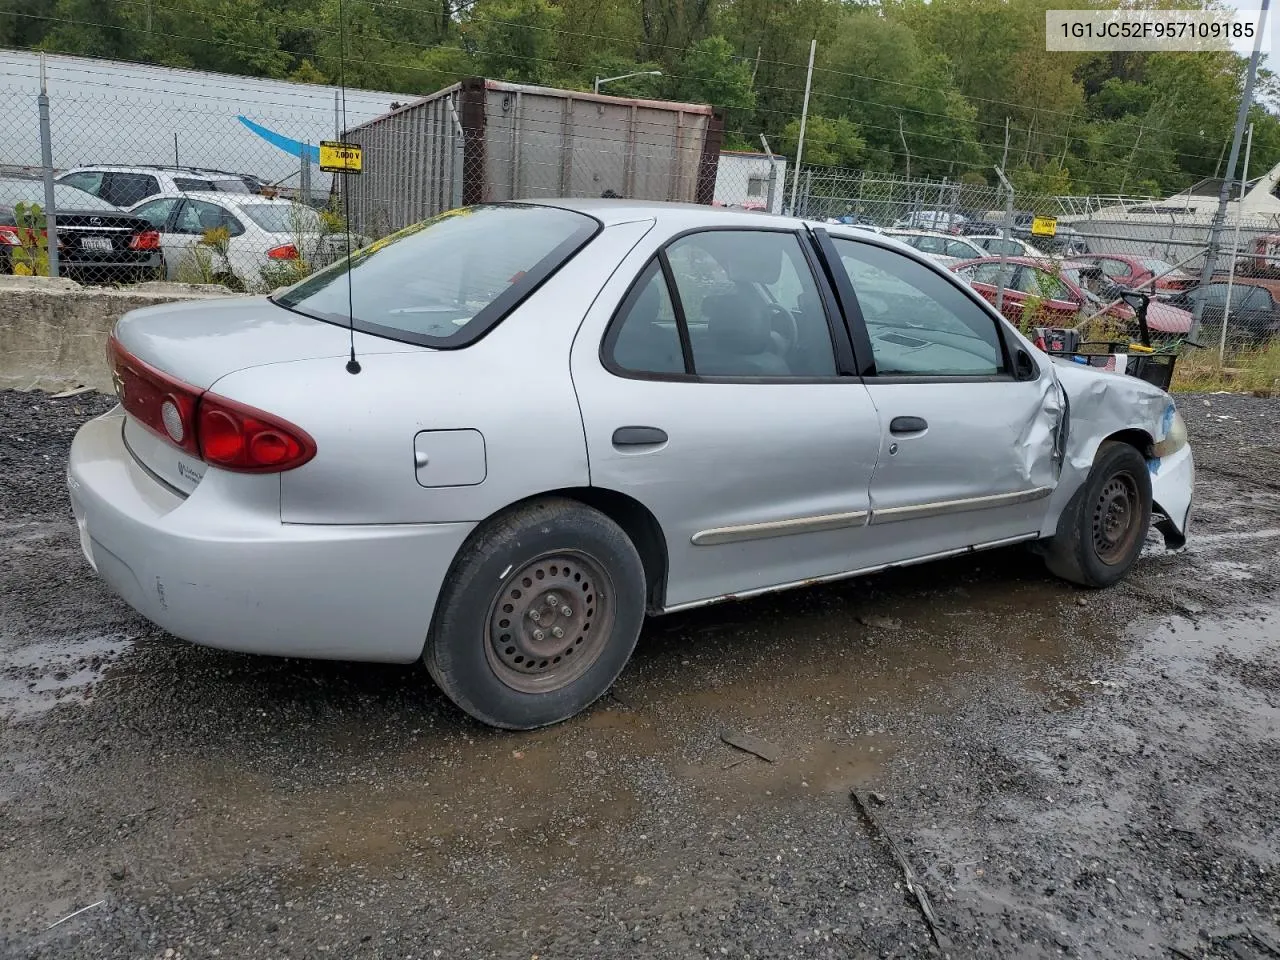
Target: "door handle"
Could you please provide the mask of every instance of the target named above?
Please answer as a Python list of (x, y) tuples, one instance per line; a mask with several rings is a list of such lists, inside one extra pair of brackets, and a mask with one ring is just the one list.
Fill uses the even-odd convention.
[(648, 426), (627, 426), (617, 428), (612, 434), (612, 444), (617, 447), (659, 445), (667, 442), (669, 438), (666, 432), (659, 428)]
[(927, 430), (928, 424), (923, 418), (912, 416), (898, 416), (891, 421), (890, 428), (891, 433), (896, 435), (920, 433)]

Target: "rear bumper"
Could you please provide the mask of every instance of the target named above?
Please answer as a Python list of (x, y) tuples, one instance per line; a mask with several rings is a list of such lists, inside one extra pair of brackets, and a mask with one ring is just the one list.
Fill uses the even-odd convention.
[(126, 449), (122, 438), (123, 414), (119, 408), (81, 427), (72, 445), (67, 473), (70, 496), (86, 557), (106, 583), (142, 615), (180, 638), (210, 647), (272, 655), (410, 663), (421, 654), (439, 590), (452, 559), (475, 524), (310, 525), (280, 523), (278, 477), (247, 477), (210, 469), (192, 495), (184, 498), (146, 472)]

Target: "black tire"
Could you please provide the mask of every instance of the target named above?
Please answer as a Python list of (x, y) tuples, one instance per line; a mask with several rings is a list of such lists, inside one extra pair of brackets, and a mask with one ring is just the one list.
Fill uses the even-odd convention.
[(424, 651), (424, 661), (433, 679), (454, 703), (479, 721), (499, 728), (525, 730), (556, 723), (579, 713), (607, 691), (630, 658), (644, 621), (646, 588), (644, 567), (633, 543), (617, 524), (600, 512), (565, 498), (537, 501), (494, 518), (476, 531), (460, 551), (445, 579)]
[(1145, 459), (1135, 448), (1125, 443), (1108, 441), (1100, 446), (1087, 479), (1068, 503), (1061, 516), (1055, 534), (1044, 547), (1045, 564), (1057, 576), (1084, 587), (1101, 588), (1113, 585), (1127, 574), (1139, 556), (1150, 524), (1152, 499), (1150, 476)]

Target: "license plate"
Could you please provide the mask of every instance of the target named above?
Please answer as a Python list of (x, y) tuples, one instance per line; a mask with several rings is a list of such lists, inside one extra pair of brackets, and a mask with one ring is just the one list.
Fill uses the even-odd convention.
[(82, 249), (95, 251), (110, 252), (113, 248), (110, 238), (92, 237), (84, 237), (80, 239)]

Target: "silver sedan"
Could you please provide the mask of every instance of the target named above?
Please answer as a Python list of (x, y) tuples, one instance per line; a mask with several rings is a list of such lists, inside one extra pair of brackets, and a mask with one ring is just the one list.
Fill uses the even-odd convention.
[(1034, 546), (1054, 573), (1088, 588), (1112, 585), (1134, 565), (1152, 522), (1176, 545), (1186, 536), (1194, 469), (1184, 427), (1169, 395), (1139, 379), (1045, 356), (962, 282), (901, 243), (857, 229), (692, 206), (571, 200), (463, 208), (410, 228), (275, 296), (143, 308), (120, 319), (109, 345), (121, 405), (81, 428), (71, 450), (67, 480), (86, 558), (136, 610), (181, 639), (258, 654), (424, 663), (460, 708), (492, 726), (527, 729), (569, 718), (603, 694), (628, 662), (645, 617), (1019, 542)]

